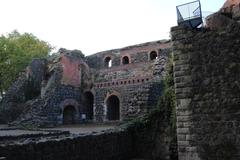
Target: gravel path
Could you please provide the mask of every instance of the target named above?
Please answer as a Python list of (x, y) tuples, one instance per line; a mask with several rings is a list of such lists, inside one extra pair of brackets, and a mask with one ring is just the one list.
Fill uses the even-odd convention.
[(94, 132), (99, 132), (110, 129), (113, 129), (117, 126), (115, 125), (103, 125), (91, 124), (87, 124), (85, 125), (64, 125), (59, 127), (48, 129), (46, 130), (53, 130), (68, 131), (73, 134), (89, 133)]
[(22, 130), (16, 129), (18, 130), (0, 130), (0, 137), (5, 136), (12, 136), (27, 135), (31, 135), (44, 133), (43, 134), (45, 133), (46, 134), (49, 132), (39, 131), (34, 131)]
[(16, 129), (12, 130), (10, 127), (9, 130), (1, 130), (1, 129), (5, 129), (9, 128), (5, 125), (0, 125), (0, 138), (2, 136), (16, 136), (28, 134), (34, 134), (49, 133), (49, 131), (59, 130), (60, 131), (68, 131), (73, 134), (79, 134), (95, 132), (100, 132), (105, 130), (112, 129), (116, 127), (116, 125), (106, 125), (88, 124), (84, 125), (83, 124), (79, 125), (65, 125), (59, 126), (55, 128), (41, 128), (41, 130), (39, 131), (26, 130)]

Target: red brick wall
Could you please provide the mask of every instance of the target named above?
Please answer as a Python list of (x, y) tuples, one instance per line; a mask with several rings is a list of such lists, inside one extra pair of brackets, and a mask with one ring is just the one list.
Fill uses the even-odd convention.
[(70, 85), (78, 87), (80, 84), (81, 79), (80, 78), (80, 71), (79, 69), (80, 61), (79, 59), (77, 60), (70, 59), (67, 57), (63, 55), (62, 56), (61, 63), (63, 67), (63, 72), (62, 83), (66, 85)]

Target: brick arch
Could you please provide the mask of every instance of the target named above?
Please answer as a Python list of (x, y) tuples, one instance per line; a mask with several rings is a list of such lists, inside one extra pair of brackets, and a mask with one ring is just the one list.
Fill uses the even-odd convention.
[(122, 56), (121, 54), (120, 64), (123, 65), (124, 65), (123, 62), (123, 58), (126, 57), (128, 58), (129, 62), (128, 64), (131, 64), (132, 63), (131, 56), (128, 54), (123, 54)]
[(76, 100), (72, 99), (66, 99), (60, 103), (60, 106), (62, 113), (63, 111), (65, 108), (65, 107), (69, 106), (73, 106), (77, 112), (78, 114), (79, 112), (79, 104)]
[(113, 91), (107, 92), (106, 96), (104, 100), (104, 104), (108, 98), (113, 95), (117, 96), (120, 100), (121, 102), (122, 97), (120, 93), (114, 90)]
[[(61, 112), (62, 118), (62, 123), (64, 124), (77, 123), (79, 119), (79, 104), (76, 100), (72, 99), (66, 99), (60, 103)], [(71, 113), (75, 115), (72, 115), (74, 119), (74, 120), (71, 121), (73, 122), (67, 123), (65, 121), (65, 111), (68, 110), (72, 110), (73, 113)]]
[[(110, 91), (112, 92), (108, 92), (104, 100), (104, 105), (106, 108), (106, 116), (109, 116), (107, 115), (108, 111), (107, 108), (108, 110), (107, 102), (110, 97), (115, 96), (118, 98), (119, 102), (119, 120), (123, 119), (122, 118), (122, 110), (121, 112), (122, 106), (122, 97), (120, 93), (116, 91)], [(106, 118), (107, 120), (107, 117)]]
[[(113, 62), (114, 56), (110, 54), (108, 54), (104, 56), (102, 62), (103, 60), (103, 67), (105, 67), (109, 68), (110, 67), (106, 66), (106, 60), (108, 57), (112, 60), (110, 61)], [(111, 65), (111, 67), (112, 67), (112, 66)]]
[(157, 57), (159, 57), (159, 53), (157, 49), (155, 49), (148, 52), (148, 60), (150, 61), (154, 59), (151, 59), (151, 55), (154, 51), (155, 52)]
[(94, 88), (90, 89), (85, 89), (84, 88), (83, 93), (87, 92), (91, 92), (95, 97), (96, 93), (96, 92)]

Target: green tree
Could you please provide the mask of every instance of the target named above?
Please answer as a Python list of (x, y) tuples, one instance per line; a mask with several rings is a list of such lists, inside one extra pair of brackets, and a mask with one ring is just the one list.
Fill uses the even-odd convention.
[(26, 33), (21, 34), (16, 31), (14, 31), (10, 33), (9, 34), (0, 36), (0, 96), (2, 96), (3, 92), (7, 89), (16, 78), (19, 73), (19, 72), (23, 71), (33, 58), (43, 58), (47, 56), (50, 52), (52, 48), (47, 42), (40, 40), (32, 34)]

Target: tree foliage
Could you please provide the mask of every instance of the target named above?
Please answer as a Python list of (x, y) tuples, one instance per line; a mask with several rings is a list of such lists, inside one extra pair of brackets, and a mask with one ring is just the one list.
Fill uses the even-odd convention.
[(50, 45), (46, 42), (40, 40), (32, 34), (26, 33), (21, 34), (16, 31), (14, 31), (10, 33), (9, 34), (0, 36), (0, 96), (2, 95), (3, 91), (5, 91), (11, 84), (16, 78), (19, 73), (19, 72), (23, 71), (33, 58), (42, 58), (47, 56), (51, 50), (52, 49)]

